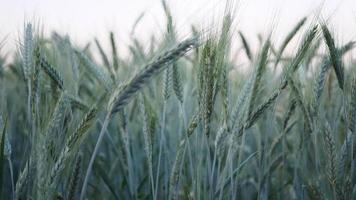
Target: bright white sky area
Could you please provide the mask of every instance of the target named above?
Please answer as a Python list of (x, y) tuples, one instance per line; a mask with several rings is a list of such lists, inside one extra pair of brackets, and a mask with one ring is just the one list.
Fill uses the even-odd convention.
[[(130, 43), (130, 31), (137, 17), (144, 12), (144, 16), (138, 25), (134, 36), (143, 42), (147, 42), (152, 34), (161, 35), (165, 28), (165, 18), (160, 0), (0, 0), (0, 41), (5, 40), (5, 51), (13, 50), (19, 42), (19, 38), (22, 37), (22, 30), (25, 22), (30, 21), (41, 27), (47, 35), (53, 30), (69, 35), (74, 42), (82, 45), (96, 37), (105, 45), (108, 39), (108, 32), (112, 30), (115, 34), (119, 44), (126, 46)], [(356, 38), (356, 0), (239, 0), (233, 2), (235, 13), (235, 30), (241, 30), (252, 44), (257, 44), (257, 33), (261, 33), (266, 36), (273, 29), (273, 40), (278, 44), (299, 19), (307, 15), (312, 20), (321, 9), (321, 16), (325, 20), (330, 18), (330, 26), (335, 35), (338, 42), (343, 43)], [(226, 0), (167, 0), (179, 35), (183, 39), (189, 32), (191, 24), (198, 24), (200, 28), (213, 26), (223, 14), (223, 10)]]

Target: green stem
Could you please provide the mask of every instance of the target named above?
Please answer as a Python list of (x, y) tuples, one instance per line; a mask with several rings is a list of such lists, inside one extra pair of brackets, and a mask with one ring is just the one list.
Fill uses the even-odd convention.
[(81, 192), (80, 196), (80, 200), (83, 200), (85, 196), (86, 191), (88, 182), (89, 181), (89, 177), (91, 173), (93, 165), (101, 143), (106, 130), (110, 121), (111, 117), (110, 112), (108, 112), (103, 123), (102, 128), (99, 135), (98, 139), (93, 152), (89, 163), (87, 169)]

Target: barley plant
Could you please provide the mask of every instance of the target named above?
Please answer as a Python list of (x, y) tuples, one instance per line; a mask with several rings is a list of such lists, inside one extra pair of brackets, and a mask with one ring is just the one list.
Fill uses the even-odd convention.
[[(160, 37), (152, 36), (151, 43), (144, 43), (133, 36), (128, 50), (129, 55), (124, 57), (118, 53), (123, 49), (113, 32), (108, 33), (108, 47), (101, 44), (103, 38), (95, 38), (84, 47), (77, 46), (68, 36), (55, 32), (49, 37), (42, 36), (34, 24), (27, 23), (24, 27), (18, 50), (10, 63), (3, 52), (0, 61), (0, 199), (168, 199), (292, 199), (309, 200), (318, 199), (339, 200), (356, 199), (356, 96), (355, 60), (344, 58), (353, 52), (354, 42), (341, 43), (335, 38), (336, 32), (328, 23), (312, 16), (302, 18), (284, 38), (275, 42), (274, 33), (260, 37), (261, 45), (253, 49), (249, 42), (253, 36), (244, 34), (236, 24), (235, 13), (227, 9), (220, 22), (212, 24), (212, 28), (201, 30), (192, 26), (192, 33), (181, 37), (167, 4), (163, 1), (163, 9), (166, 15), (165, 31)], [(287, 51), (292, 40), (297, 41), (294, 49)]]

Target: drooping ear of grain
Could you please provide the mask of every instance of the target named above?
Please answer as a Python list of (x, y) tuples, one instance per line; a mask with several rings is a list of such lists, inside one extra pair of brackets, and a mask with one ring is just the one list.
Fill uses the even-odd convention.
[(239, 35), (244, 48), (246, 54), (249, 60), (252, 61), (253, 59), (251, 51), (250, 46), (247, 41), (247, 40), (241, 31), (239, 31)]
[(192, 48), (198, 45), (197, 38), (193, 39), (188, 39), (180, 43), (179, 45), (163, 54), (147, 65), (138, 73), (114, 95), (111, 101), (109, 110), (111, 115), (117, 113), (125, 105), (129, 102), (135, 93), (141, 89), (152, 77), (156, 75), (166, 67), (181, 57), (186, 53)]
[(338, 80), (339, 86), (342, 90), (344, 87), (344, 70), (342, 65), (342, 61), (340, 57), (340, 54), (335, 45), (335, 43), (334, 39), (331, 34), (328, 28), (324, 23), (322, 26), (322, 29), (324, 37), (324, 38), (329, 50), (330, 59), (334, 68)]

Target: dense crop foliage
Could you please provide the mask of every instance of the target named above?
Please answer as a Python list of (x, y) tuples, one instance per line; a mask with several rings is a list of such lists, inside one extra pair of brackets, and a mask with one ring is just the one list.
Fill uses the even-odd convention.
[[(352, 60), (345, 61), (344, 55), (351, 52), (355, 43), (338, 44), (326, 23), (314, 21), (308, 29), (305, 24), (309, 19), (304, 17), (278, 46), (270, 37), (262, 40), (256, 54), (251, 48), (247, 37), (241, 32), (234, 33), (232, 13), (226, 13), (220, 26), (208, 32), (193, 30), (191, 36), (181, 40), (177, 35), (169, 9), (164, 5), (167, 18), (166, 33), (158, 40), (153, 39), (151, 44), (142, 44), (134, 37), (127, 59), (118, 55), (120, 45), (116, 42), (114, 33), (109, 33), (110, 51), (106, 51), (97, 40), (84, 48), (76, 47), (68, 37), (54, 33), (51, 38), (40, 37), (31, 24), (26, 24), (19, 52), (12, 63), (4, 65), (5, 56), (0, 59), (0, 196), (7, 199), (224, 199), (356, 199), (356, 149), (353, 145), (356, 141), (356, 77)], [(231, 41), (239, 44), (243, 51), (239, 51), (246, 58), (249, 74), (240, 70), (231, 54)], [(297, 34), (304, 35), (292, 55), (287, 55), (285, 49)], [(93, 50), (99, 52), (101, 62), (93, 58)]]

